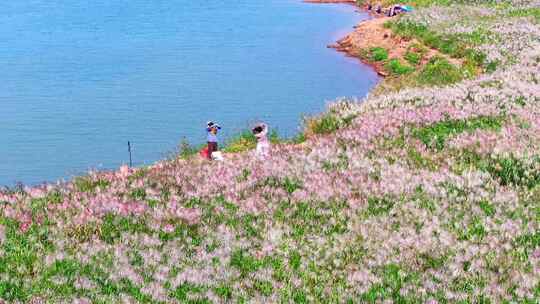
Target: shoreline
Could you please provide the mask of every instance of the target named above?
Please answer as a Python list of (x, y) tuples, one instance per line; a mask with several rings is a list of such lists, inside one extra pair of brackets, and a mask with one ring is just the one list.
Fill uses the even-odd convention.
[[(327, 45), (327, 48), (335, 49), (338, 52), (343, 53), (348, 57), (356, 58), (366, 65), (372, 67), (379, 76), (384, 78), (389, 74), (385, 72), (382, 64), (368, 61), (361, 57), (360, 53), (363, 48), (361, 44), (371, 45), (380, 44), (380, 39), (375, 39), (375, 35), (369, 35), (369, 32), (378, 33), (382, 34), (382, 39), (393, 38), (391, 35), (391, 31), (383, 28), (384, 22), (380, 20), (386, 21), (389, 18), (383, 15), (377, 15), (372, 12), (367, 10), (363, 7), (358, 5), (356, 1), (352, 0), (303, 0), (304, 3), (319, 4), (346, 4), (355, 6), (358, 10), (357, 12), (366, 12), (371, 18), (360, 22), (354, 26), (352, 31), (332, 44)], [(400, 42), (395, 42), (393, 43), (397, 44)], [(361, 38), (366, 37), (365, 40)]]
[[(354, 13), (363, 12), (368, 13), (369, 19), (363, 20), (353, 26), (353, 31), (351, 31), (343, 37), (339, 39), (334, 43), (326, 46), (328, 48), (332, 48), (348, 57), (353, 58), (374, 69), (378, 76), (384, 78), (386, 76), (383, 70), (383, 67), (363, 59), (357, 55), (361, 48), (355, 43), (351, 43), (351, 36), (358, 32), (356, 30), (365, 24), (370, 24), (374, 21), (380, 19), (388, 19), (383, 17), (375, 15), (357, 4), (355, 0), (302, 0), (302, 2), (309, 4), (339, 4), (352, 5), (357, 9)], [(122, 170), (128, 164), (124, 164), (117, 167), (107, 168), (103, 169), (91, 170), (59, 179), (55, 180), (45, 180), (41, 182), (27, 184), (25, 183), (17, 183), (13, 186), (3, 185), (0, 184), (0, 190), (4, 189), (8, 189), (12, 187), (22, 186), (30, 188), (38, 188), (47, 185), (69, 184), (79, 177), (97, 173), (118, 172)], [(142, 167), (152, 168), (167, 159), (159, 159), (154, 162)], [(130, 171), (135, 171), (141, 168), (140, 166), (132, 166), (134, 167), (129, 167)], [(368, 94), (376, 88), (377, 84), (369, 90)], [(225, 155), (233, 155), (238, 154), (229, 152)], [(324, 111), (313, 115), (317, 116), (325, 112)]]
[[(72, 182), (75, 178), (86, 175), (91, 172), (111, 172), (118, 171), (124, 164), (120, 163), (120, 165), (107, 167), (103, 167), (102, 165), (97, 165), (88, 169), (83, 169), (74, 173), (70, 173), (58, 178), (44, 179), (27, 183), (27, 182), (16, 180), (11, 181), (4, 184), (0, 184), (0, 190), (5, 187), (5, 189), (18, 187), (18, 185), (32, 188), (44, 185), (51, 185), (60, 183), (63, 184)], [(303, 0), (301, 1), (307, 4), (344, 4), (351, 5), (358, 9), (359, 7), (354, 0)], [(154, 160), (149, 161), (143, 166), (152, 166), (166, 159), (166, 157), (159, 156)], [(345, 33), (349, 33), (350, 35), (350, 30), (349, 26), (346, 26), (347, 32), (344, 30), (338, 35), (332, 37), (327, 41), (321, 42), (324, 44), (331, 41)], [(376, 86), (376, 84), (367, 89), (368, 93)], [(313, 115), (318, 115), (324, 112), (324, 108), (321, 112), (314, 112)], [(301, 122), (295, 127), (302, 128), (302, 123)], [(353, 28), (357, 26), (358, 22), (354, 22)], [(140, 164), (133, 167), (135, 169), (141, 166)], [(357, 13), (358, 10), (349, 13)], [(359, 21), (364, 22), (370, 19)], [(356, 57), (351, 54), (350, 57)]]
[[(413, 47), (421, 43), (415, 39), (405, 39), (394, 34), (392, 30), (384, 26), (386, 22), (397, 17), (389, 17), (384, 14), (377, 14), (372, 11), (368, 11), (365, 7), (357, 4), (356, 1), (348, 0), (304, 0), (305, 3), (324, 4), (332, 3), (339, 4), (339, 3), (353, 5), (360, 11), (368, 14), (371, 18), (360, 22), (354, 26), (351, 32), (335, 42), (326, 47), (332, 48), (339, 52), (344, 53), (346, 56), (355, 58), (359, 60), (364, 64), (370, 66), (383, 80), (379, 85), (383, 83), (385, 79), (392, 78), (385, 65), (384, 61), (372, 61), (362, 53), (374, 48), (384, 48), (388, 53), (388, 58), (403, 58), (406, 53)], [(463, 60), (457, 59), (440, 52), (438, 49), (428, 48), (424, 57), (418, 64), (423, 67), (431, 58), (436, 56), (444, 58), (453, 64), (461, 64)], [(378, 86), (375, 86), (370, 92), (375, 91)]]

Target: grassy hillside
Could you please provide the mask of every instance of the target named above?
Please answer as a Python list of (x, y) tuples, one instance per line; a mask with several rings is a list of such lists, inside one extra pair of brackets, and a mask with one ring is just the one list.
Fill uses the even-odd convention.
[[(10, 303), (458, 303), (538, 303), (540, 294), (540, 35), (537, 1), (458, 1), (419, 1), (422, 8), (387, 25), (396, 35), (417, 40), (418, 49), (435, 49), (465, 65), (452, 67), (441, 59), (426, 61), (418, 68), (393, 76), (382, 85), (391, 88), (360, 102), (337, 100), (326, 113), (311, 120), (303, 144), (284, 143), (274, 145), (271, 158), (261, 163), (248, 152), (235, 153), (225, 162), (203, 162), (187, 156), (132, 171), (125, 167), (116, 172), (93, 173), (67, 184), (0, 191), (0, 298)], [(379, 48), (372, 56), (388, 61), (389, 68), (404, 72), (399, 65), (414, 66), (421, 54), (387, 59)], [(408, 81), (404, 87), (390, 85), (391, 81)], [(472, 60), (473, 73), (468, 73), (466, 62)]]

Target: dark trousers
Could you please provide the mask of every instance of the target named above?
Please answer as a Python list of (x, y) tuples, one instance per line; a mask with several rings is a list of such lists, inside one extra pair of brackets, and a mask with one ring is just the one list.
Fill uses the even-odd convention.
[(208, 158), (211, 159), (212, 159), (212, 153), (218, 151), (218, 143), (216, 142), (208, 142)]

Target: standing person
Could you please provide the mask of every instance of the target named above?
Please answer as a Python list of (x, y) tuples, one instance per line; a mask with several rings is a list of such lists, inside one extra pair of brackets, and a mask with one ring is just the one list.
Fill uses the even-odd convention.
[(263, 159), (269, 156), (270, 152), (270, 143), (267, 136), (268, 134), (268, 127), (265, 123), (261, 123), (256, 126), (256, 127), (252, 129), (252, 131), (254, 135), (257, 139), (257, 145), (255, 155), (256, 153), (257, 158), (262, 159)]
[(221, 127), (217, 124), (212, 121), (207, 122), (207, 127), (206, 129), (207, 133), (208, 155), (207, 155), (209, 160), (213, 159), (212, 158), (212, 153), (218, 151), (218, 141), (217, 134)]

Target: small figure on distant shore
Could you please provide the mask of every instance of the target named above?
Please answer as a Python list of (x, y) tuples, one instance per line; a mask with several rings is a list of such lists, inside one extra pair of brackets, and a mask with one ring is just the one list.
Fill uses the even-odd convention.
[(392, 17), (396, 15), (400, 12), (400, 5), (394, 5), (390, 7), (387, 14), (388, 17)]
[(208, 147), (207, 156), (209, 160), (212, 160), (212, 153), (217, 152), (218, 150), (218, 138), (217, 136), (218, 130), (221, 130), (221, 127), (217, 124), (210, 120), (207, 124), (207, 129), (206, 127), (207, 135), (207, 141)]
[(388, 12), (388, 16), (391, 17), (395, 16), (401, 13), (411, 12), (412, 11), (412, 7), (410, 6), (398, 4), (399, 5), (394, 5), (390, 8)]
[(252, 131), (254, 135), (257, 139), (257, 145), (255, 153), (256, 157), (260, 159), (264, 159), (270, 155), (270, 143), (268, 139), (268, 127), (265, 123), (260, 123), (253, 128)]

